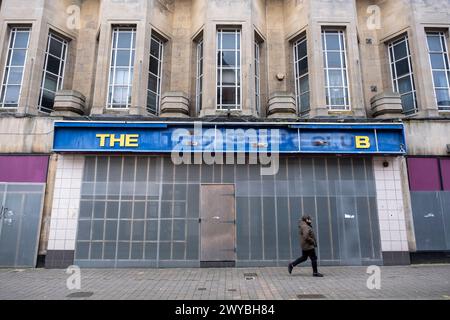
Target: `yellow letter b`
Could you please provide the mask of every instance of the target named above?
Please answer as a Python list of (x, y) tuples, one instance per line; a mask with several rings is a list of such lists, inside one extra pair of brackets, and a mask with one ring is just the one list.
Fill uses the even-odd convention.
[(371, 147), (370, 138), (366, 136), (357, 136), (355, 137), (356, 141), (356, 148), (359, 149), (370, 149)]

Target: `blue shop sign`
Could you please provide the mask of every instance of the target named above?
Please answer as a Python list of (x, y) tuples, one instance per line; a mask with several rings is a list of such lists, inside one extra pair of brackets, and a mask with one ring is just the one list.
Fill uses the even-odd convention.
[(186, 153), (211, 152), (235, 153), (242, 152), (250, 153), (315, 154), (384, 154), (401, 155), (406, 153), (406, 146), (404, 128), (403, 124), (345, 124), (307, 123), (303, 124), (275, 123), (219, 123), (169, 122), (159, 123), (145, 122), (80, 122), (63, 121), (55, 123), (54, 152), (100, 153), (161, 153), (182, 152)]

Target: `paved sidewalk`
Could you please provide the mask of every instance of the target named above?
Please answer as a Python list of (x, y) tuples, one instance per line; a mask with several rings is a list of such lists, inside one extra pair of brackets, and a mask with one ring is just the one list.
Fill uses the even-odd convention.
[[(23, 299), (52, 300), (59, 299), (87, 299), (102, 300), (106, 299), (187, 300), (267, 300), (336, 299), (421, 299), (450, 300), (450, 265), (431, 265), (429, 266), (381, 267), (382, 281), (380, 290), (369, 290), (366, 285), (369, 276), (365, 267), (336, 267), (320, 268), (326, 278), (313, 278), (309, 267), (296, 268), (291, 276), (287, 272), (287, 268), (208, 269), (122, 269), (118, 270), (108, 269), (81, 269), (81, 291), (69, 291), (66, 286), (67, 275), (64, 270), (47, 270), (43, 269), (27, 270), (0, 270), (0, 300)], [(82, 297), (70, 297), (74, 293)]]

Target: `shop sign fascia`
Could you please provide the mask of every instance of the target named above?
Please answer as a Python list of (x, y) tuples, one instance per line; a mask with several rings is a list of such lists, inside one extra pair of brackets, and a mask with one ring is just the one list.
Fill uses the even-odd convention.
[(360, 123), (345, 124), (327, 123), (223, 123), (199, 122), (116, 122), (68, 121), (56, 121), (55, 126), (55, 131), (53, 151), (59, 153), (164, 153), (182, 152), (187, 153), (216, 152), (229, 153), (268, 153), (291, 154), (362, 154), (385, 155), (405, 155), (407, 151), (404, 125), (400, 123), (376, 124)]

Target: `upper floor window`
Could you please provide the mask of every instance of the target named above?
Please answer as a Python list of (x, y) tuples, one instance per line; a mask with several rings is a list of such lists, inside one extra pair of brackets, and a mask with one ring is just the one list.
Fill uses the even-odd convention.
[(294, 64), (295, 86), (296, 98), (298, 111), (302, 114), (308, 113), (310, 110), (310, 99), (309, 76), (308, 62), (307, 49), (307, 40), (305, 36), (294, 43)]
[(241, 82), (241, 31), (238, 29), (219, 29), (217, 33), (217, 109), (224, 110), (236, 110), (241, 109), (242, 105)]
[(56, 92), (63, 88), (64, 74), (67, 56), (68, 43), (67, 41), (52, 33), (49, 34), (45, 57), (45, 61), (41, 86), (40, 91), (39, 105), (38, 107), (40, 111), (50, 113), (53, 109)]
[(343, 111), (351, 109), (349, 91), (346, 46), (345, 32), (341, 30), (322, 29), (323, 50), (324, 54), (325, 77), (326, 95), (327, 107), (331, 110)]
[(17, 108), (19, 104), (25, 66), (29, 44), (31, 28), (27, 27), (13, 27), (10, 31), (8, 49), (2, 84), (0, 100), (0, 108)]
[(401, 95), (403, 110), (405, 114), (412, 114), (417, 112), (417, 99), (410, 53), (408, 36), (406, 35), (399, 39), (394, 41), (391, 41), (388, 45), (391, 69), (393, 90)]
[(444, 111), (450, 111), (450, 72), (448, 51), (445, 34), (442, 32), (427, 32), (427, 40), (433, 79), (433, 81), (436, 99), (439, 110)]
[(255, 102), (256, 110), (259, 115), (261, 114), (261, 43), (257, 41), (256, 40), (254, 45), (255, 51), (255, 62), (254, 60), (255, 68)]
[(197, 46), (197, 50), (196, 69), (197, 67), (196, 74), (196, 111), (198, 115), (202, 109), (203, 87), (203, 76), (204, 78), (203, 65), (204, 59), (203, 52), (204, 50), (203, 45), (203, 41), (202, 39), (198, 41)]
[(134, 71), (135, 50), (136, 36), (136, 28), (132, 27), (114, 27), (112, 35), (112, 44), (109, 83), (108, 108), (115, 109), (126, 109), (131, 106), (132, 88), (132, 82)]
[(162, 70), (163, 62), (163, 58), (164, 42), (160, 39), (154, 35), (152, 35), (151, 40), (151, 48), (150, 52), (149, 71), (148, 90), (147, 95), (147, 109), (149, 113), (156, 115), (159, 113), (161, 96)]

